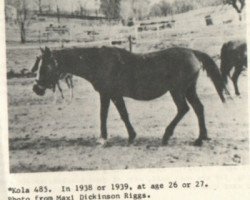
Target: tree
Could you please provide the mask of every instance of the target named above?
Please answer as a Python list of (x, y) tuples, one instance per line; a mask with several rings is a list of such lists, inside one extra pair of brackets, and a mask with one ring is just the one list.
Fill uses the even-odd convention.
[(172, 5), (170, 3), (163, 0), (162, 2), (161, 0), (160, 6), (161, 12), (163, 16), (168, 16), (166, 15), (172, 14)]
[(60, 23), (60, 10), (58, 4), (56, 8), (57, 12), (56, 10), (57, 16), (58, 23)]
[(122, 2), (121, 0), (120, 11), (120, 15), (123, 20), (126, 20), (134, 16), (133, 15), (133, 14), (131, 6), (131, 1), (129, 0), (123, 0)]
[(241, 21), (242, 18), (241, 17), (242, 10), (244, 9), (245, 5), (245, 0), (224, 0), (224, 3), (227, 4), (232, 5), (233, 7), (239, 15), (239, 20)]
[(156, 4), (155, 4), (151, 7), (150, 14), (152, 16), (166, 16), (173, 13), (173, 8), (172, 4), (163, 0), (160, 3)]
[(82, 0), (81, 1), (79, 0), (78, 3), (79, 11), (79, 15), (82, 16), (86, 15), (86, 11), (87, 12), (85, 8), (86, 8), (86, 1), (82, 1)]
[(161, 9), (160, 4), (155, 4), (151, 7), (150, 12), (150, 16), (157, 17), (158, 17), (162, 16), (162, 12)]
[(126, 20), (130, 18), (141, 19), (142, 19), (148, 16), (149, 12), (150, 12), (150, 8), (149, 4), (150, 4), (149, 0), (125, 0), (121, 1), (121, 9), (120, 14), (122, 18)]
[(147, 16), (149, 14), (150, 10), (149, 11), (149, 6), (147, 6), (151, 3), (147, 0), (132, 0), (131, 4), (132, 2), (131, 8), (132, 6), (133, 17), (134, 17), (140, 20)]
[(39, 2), (36, 0), (37, 1), (31, 0), (9, 0), (5, 2), (6, 4), (12, 6), (15, 10), (15, 20), (19, 26), (21, 43), (25, 43), (26, 41), (26, 33), (32, 19), (32, 18), (35, 14), (35, 12), (39, 9), (37, 9), (38, 7), (37, 6)]
[(192, 1), (194, 6), (196, 7), (194, 8), (201, 8), (211, 6), (218, 6), (223, 4), (223, 0), (194, 0)]
[(178, 0), (174, 1), (172, 5), (174, 10), (173, 12), (176, 14), (181, 13), (187, 12), (194, 9), (195, 8), (195, 4), (194, 6), (193, 2), (184, 0)]
[(42, 0), (38, 0), (38, 8), (40, 15), (42, 12)]
[(233, 7), (237, 12), (237, 13), (241, 14), (242, 11), (245, 6), (245, 0), (225, 0), (225, 3), (233, 6)]
[(17, 11), (17, 20), (20, 30), (21, 43), (25, 43), (26, 41), (26, 37), (27, 27), (29, 26), (31, 18), (33, 14), (29, 9), (28, 6), (28, 2), (25, 0), (18, 0), (15, 2), (15, 6)]
[(101, 0), (100, 11), (101, 9), (101, 11), (109, 20), (114, 19), (119, 19), (120, 17), (120, 4), (121, 0)]

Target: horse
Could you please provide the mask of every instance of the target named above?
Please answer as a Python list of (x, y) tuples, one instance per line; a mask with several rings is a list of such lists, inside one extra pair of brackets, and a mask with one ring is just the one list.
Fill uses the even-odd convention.
[(236, 95), (240, 95), (237, 82), (239, 77), (239, 76), (244, 69), (247, 65), (247, 46), (245, 41), (239, 40), (235, 40), (224, 43), (221, 49), (221, 64), (220, 68), (223, 79), (225, 83), (227, 83), (227, 77), (231, 76), (230, 75), (230, 71), (234, 68), (234, 72), (231, 78), (234, 86), (235, 93)]
[(135, 54), (123, 49), (112, 47), (104, 47), (99, 48), (95, 47), (83, 48), (72, 48), (52, 51), (47, 47), (43, 49), (41, 57), (42, 61), (41, 66), (38, 72), (39, 75), (33, 87), (33, 91), (38, 95), (44, 95), (45, 91), (52, 84), (58, 80), (60, 73), (69, 73), (83, 78), (90, 82), (95, 90), (99, 93), (100, 101), (101, 141), (107, 142), (107, 118), (110, 102), (112, 101), (116, 107), (126, 127), (129, 136), (128, 141), (129, 144), (133, 143), (136, 133), (130, 121), (123, 97), (128, 97), (137, 100), (149, 101), (157, 98), (169, 91), (177, 108), (177, 114), (167, 127), (162, 140), (162, 145), (167, 145), (169, 138), (173, 135), (174, 130), (178, 123), (188, 111), (189, 107), (187, 101), (191, 104), (197, 116), (199, 125), (199, 136), (193, 144), (201, 147), (203, 140), (209, 140), (205, 123), (204, 110), (203, 106), (196, 92), (196, 84), (200, 69), (205, 69), (212, 81), (222, 102), (225, 102), (224, 91), (226, 87), (223, 81), (218, 67), (211, 57), (205, 53), (198, 51), (185, 48), (175, 47), (155, 52), (143, 54)]
[[(56, 96), (55, 94), (56, 90), (56, 86), (60, 92), (62, 100), (64, 97), (62, 89), (60, 85), (60, 80), (64, 80), (66, 83), (70, 91), (70, 102), (73, 98), (73, 75), (69, 73), (60, 73), (59, 75), (59, 79), (51, 84), (50, 89), (52, 89), (52, 90), (54, 94), (54, 100), (56, 103)], [(32, 73), (39, 71), (39, 65), (41, 60), (41, 56), (38, 56), (36, 59), (35, 63), (31, 70)], [(39, 73), (37, 73), (37, 75), (36, 79), (40, 79), (38, 77)]]

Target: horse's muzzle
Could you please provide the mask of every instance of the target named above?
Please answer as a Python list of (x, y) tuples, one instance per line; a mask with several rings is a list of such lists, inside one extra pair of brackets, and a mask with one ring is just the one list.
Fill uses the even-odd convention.
[(33, 85), (33, 90), (37, 95), (42, 96), (46, 93), (45, 92), (46, 88), (43, 88), (38, 85), (39, 84), (34, 84), (36, 85)]

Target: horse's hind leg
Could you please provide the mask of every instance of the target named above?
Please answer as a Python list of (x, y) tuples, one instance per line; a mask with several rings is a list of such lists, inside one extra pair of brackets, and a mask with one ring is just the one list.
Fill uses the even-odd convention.
[(175, 103), (177, 107), (177, 114), (168, 126), (165, 131), (165, 132), (162, 143), (164, 144), (162, 145), (166, 145), (169, 139), (173, 134), (175, 128), (178, 123), (188, 111), (189, 109), (188, 105), (185, 98), (185, 93), (182, 91), (172, 91), (170, 92)]
[(73, 98), (73, 85), (72, 76), (68, 76), (67, 78), (66, 76), (66, 83), (70, 91), (70, 102)]
[(101, 122), (101, 138), (105, 140), (107, 139), (107, 121), (108, 111), (110, 103), (110, 97), (106, 95), (102, 94), (100, 94), (101, 108), (100, 116)]
[(195, 142), (194, 144), (197, 146), (201, 146), (202, 144), (202, 140), (208, 140), (207, 132), (205, 124), (204, 109), (203, 105), (202, 104), (197, 95), (196, 90), (196, 84), (194, 84), (188, 88), (186, 95), (188, 102), (190, 103), (194, 110), (197, 116), (199, 125), (200, 133), (199, 137), (198, 138)]
[(56, 83), (61, 95), (62, 99), (64, 99), (64, 97), (62, 89), (60, 85), (59, 81)]
[(236, 96), (237, 95), (241, 95), (240, 94), (238, 87), (238, 83), (237, 85), (238, 78), (242, 70), (242, 67), (237, 66), (236, 65), (235, 70), (233, 74), (232, 79), (235, 91)]
[(70, 96), (72, 101), (74, 94), (73, 96), (73, 91), (74, 85), (73, 84), (72, 75), (69, 79), (70, 84), (71, 88), (71, 89), (70, 92), (71, 90)]
[(53, 85), (52, 89), (53, 93), (53, 103), (56, 104), (57, 100), (56, 89), (56, 85)]
[(129, 143), (132, 143), (135, 137), (136, 137), (136, 133), (133, 128), (129, 120), (129, 118), (125, 104), (125, 103), (122, 97), (113, 97), (112, 100), (114, 103), (121, 117), (124, 122), (128, 132), (129, 136)]

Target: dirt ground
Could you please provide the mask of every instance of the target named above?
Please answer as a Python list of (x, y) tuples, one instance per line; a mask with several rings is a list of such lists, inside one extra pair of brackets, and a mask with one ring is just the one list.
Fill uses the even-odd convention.
[[(69, 92), (64, 83), (63, 85), (66, 101), (61, 100), (57, 92), (58, 98), (56, 105), (53, 101), (53, 94), (49, 90), (44, 97), (39, 97), (32, 92), (32, 86), (35, 78), (14, 78), (8, 80), (8, 92), (10, 169), (11, 173), (30, 172), (61, 171), (92, 170), (178, 167), (226, 165), (243, 165), (248, 164), (249, 151), (248, 128), (248, 97), (246, 72), (239, 78), (239, 85), (241, 92), (241, 97), (233, 96), (233, 100), (228, 100), (226, 104), (222, 104), (216, 92), (212, 83), (202, 70), (198, 82), (198, 93), (205, 108), (206, 123), (210, 140), (204, 143), (202, 147), (193, 147), (193, 142), (198, 136), (198, 122), (192, 108), (178, 125), (173, 136), (170, 140), (168, 146), (161, 146), (161, 140), (165, 129), (176, 114), (176, 108), (169, 93), (157, 99), (147, 102), (125, 99), (131, 122), (137, 132), (137, 138), (133, 145), (127, 146), (128, 135), (124, 125), (112, 103), (109, 111), (108, 126), (109, 139), (105, 148), (97, 143), (100, 135), (99, 108), (99, 96), (88, 82), (78, 77), (74, 77), (74, 99), (69, 103)], [(25, 49), (21, 50), (9, 49), (7, 53), (7, 69), (31, 68), (38, 50)], [(219, 52), (222, 42), (219, 38), (214, 46), (206, 40), (202, 44), (198, 42), (196, 46), (211, 54), (219, 64)], [(147, 48), (137, 47), (137, 51), (157, 50), (163, 48), (163, 42)], [(229, 81), (229, 89), (233, 95), (232, 83)]]

